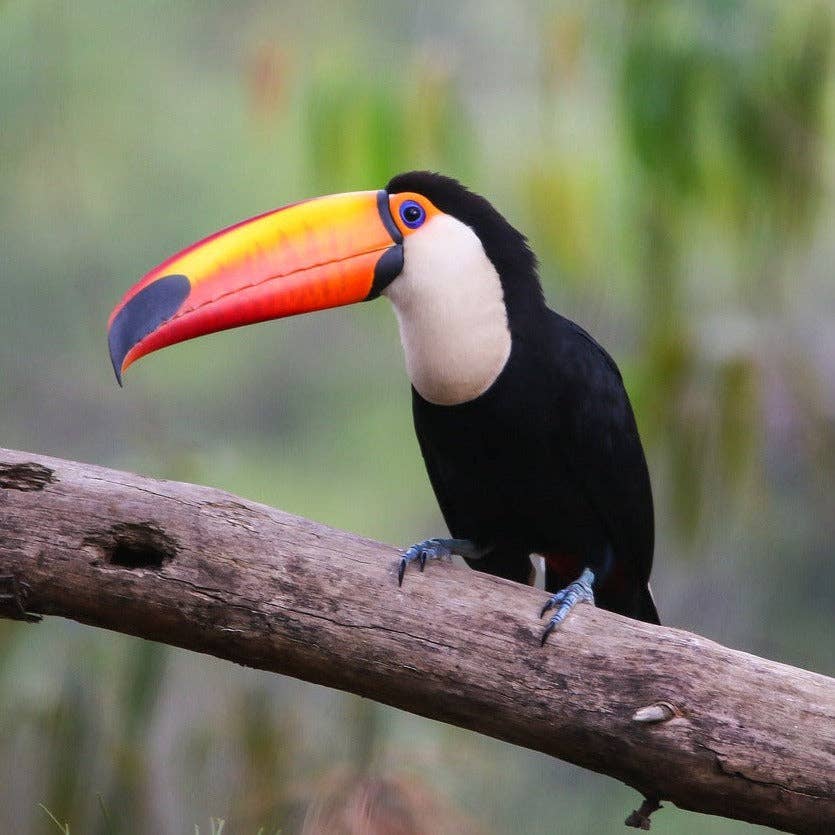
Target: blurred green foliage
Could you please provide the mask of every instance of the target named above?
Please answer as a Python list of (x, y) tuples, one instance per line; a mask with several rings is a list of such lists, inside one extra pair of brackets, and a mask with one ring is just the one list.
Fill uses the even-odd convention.
[[(452, 173), (492, 199), (532, 239), (551, 304), (587, 327), (617, 356), (632, 396), (652, 465), (659, 533), (654, 586), (664, 620), (743, 648), (832, 673), (835, 515), (835, 321), (831, 2), (730, 0), (443, 4), (286, 2), (190, 3), (8, 0), (0, 5), (0, 383), (0, 444), (214, 485), (361, 533), (402, 545), (443, 530), (411, 432), (408, 392), (393, 318), (382, 302), (210, 337), (145, 359), (116, 390), (103, 344), (106, 314), (131, 282), (171, 252), (229, 222), (311, 194), (380, 187), (399, 170), (426, 167)], [(0, 622), (0, 832), (49, 832), (41, 803), (76, 833), (189, 832), (212, 815), (230, 834), (302, 830), (307, 810), (374, 785), (427, 809), (431, 794), (452, 799), (456, 831), (508, 832), (619, 832), (635, 795), (616, 783), (542, 757), (334, 692), (56, 620), (35, 628)], [(663, 826), (674, 833), (728, 833), (750, 828), (665, 809)]]

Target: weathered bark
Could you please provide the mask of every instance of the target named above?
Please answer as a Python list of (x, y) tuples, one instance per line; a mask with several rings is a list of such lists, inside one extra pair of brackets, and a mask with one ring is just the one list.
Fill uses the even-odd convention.
[(769, 825), (792, 832), (835, 832), (835, 680), (739, 652), (677, 629), (653, 627), (583, 605), (540, 648), (542, 592), (444, 564), (434, 564), (423, 574), (409, 570), (401, 590), (397, 585), (397, 552), (392, 548), (208, 488), (154, 479), (0, 448), (0, 576), (0, 609), (7, 616), (54, 615), (191, 649), (333, 687), (547, 753), (622, 780), (650, 798), (671, 801), (683, 808)]

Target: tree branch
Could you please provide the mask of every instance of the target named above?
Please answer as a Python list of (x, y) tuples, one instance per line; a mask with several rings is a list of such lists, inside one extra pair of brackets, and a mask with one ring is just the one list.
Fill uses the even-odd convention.
[(620, 779), (648, 797), (636, 822), (665, 799), (683, 808), (768, 825), (795, 833), (835, 832), (835, 680), (739, 652), (679, 630), (654, 627), (582, 605), (540, 649), (542, 592), (471, 571), (434, 563), (423, 575), (410, 570), (401, 590), (397, 585), (398, 554), (392, 548), (208, 488), (159, 480), (0, 448), (0, 613), (7, 616), (55, 615), (205, 653), (344, 690), (533, 749)]

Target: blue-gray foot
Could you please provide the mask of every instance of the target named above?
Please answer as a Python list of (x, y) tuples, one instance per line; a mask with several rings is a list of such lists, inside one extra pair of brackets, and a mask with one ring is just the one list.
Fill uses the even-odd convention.
[(459, 539), (431, 538), (418, 543), (407, 549), (401, 559), (398, 575), (398, 584), (402, 586), (404, 575), (408, 564), (415, 561), (419, 563), (421, 572), (424, 570), (427, 560), (449, 557), (454, 554), (470, 559), (480, 559), (484, 554), (484, 550), (468, 539)]
[(585, 602), (594, 605), (595, 601), (592, 587), (596, 575), (587, 567), (578, 579), (553, 595), (541, 609), (540, 618), (550, 609), (556, 609), (544, 631), (541, 640), (543, 646), (549, 634), (561, 623), (576, 604)]

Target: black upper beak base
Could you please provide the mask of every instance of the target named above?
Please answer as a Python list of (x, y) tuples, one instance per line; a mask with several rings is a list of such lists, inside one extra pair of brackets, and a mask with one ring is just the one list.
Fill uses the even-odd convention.
[(377, 193), (377, 207), (380, 218), (384, 226), (391, 237), (394, 245), (386, 250), (382, 255), (375, 266), (373, 282), (366, 300), (376, 299), (383, 291), (400, 273), (404, 267), (403, 237), (391, 214), (388, 192), (380, 189)]

